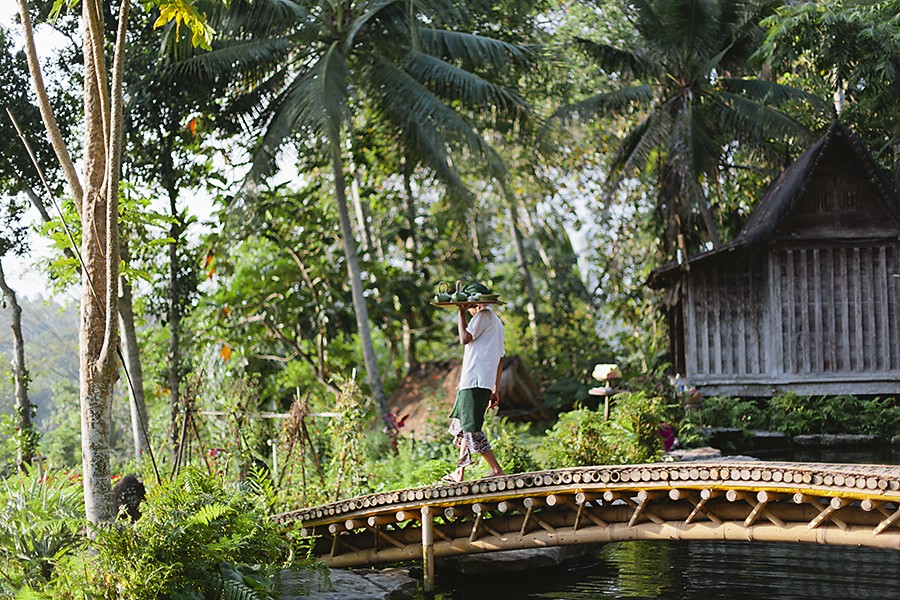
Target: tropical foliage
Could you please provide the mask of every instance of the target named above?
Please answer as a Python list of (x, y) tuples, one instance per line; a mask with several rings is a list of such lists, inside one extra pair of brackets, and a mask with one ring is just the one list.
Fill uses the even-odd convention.
[[(629, 3), (625, 17), (634, 27), (629, 46), (579, 35), (573, 40), (604, 74), (622, 83), (615, 90), (597, 93), (558, 109), (557, 116), (587, 119), (616, 114), (636, 114), (608, 165), (616, 188), (622, 178), (640, 170), (651, 173), (657, 185), (656, 206), (664, 255), (671, 258), (676, 248), (684, 252), (695, 252), (706, 244), (720, 245), (719, 221), (711, 205), (725, 202), (721, 195), (722, 179), (730, 161), (755, 151), (777, 165), (789, 143), (809, 140), (805, 128), (772, 107), (789, 99), (817, 100), (812, 95), (753, 76), (748, 67), (749, 58), (762, 41), (763, 31), (758, 23), (771, 7), (763, 2), (660, 0)], [(706, 229), (705, 240), (697, 237), (699, 226)]]
[(900, 422), (900, 409), (892, 398), (861, 398), (850, 396), (819, 396), (803, 395), (791, 392), (776, 395), (765, 401), (744, 400), (724, 397), (704, 398), (703, 407), (690, 417), (691, 421), (706, 427), (735, 427), (745, 430), (769, 430), (782, 432), (790, 435), (813, 434), (855, 434), (876, 436), (882, 440), (889, 440), (895, 436)]
[[(432, 415), (414, 438), (397, 427), (390, 392), (421, 363), (444, 365), (459, 354), (452, 317), (426, 304), (437, 281), (484, 280), (503, 296), (507, 355), (518, 355), (534, 377), (544, 421), (527, 425), (490, 417), (485, 425), (499, 461), (510, 472), (585, 464), (655, 460), (661, 452), (660, 423), (671, 423), (684, 444), (700, 443), (702, 428), (716, 424), (796, 433), (845, 431), (889, 437), (898, 425), (898, 408), (888, 399), (777, 397), (768, 402), (714, 398), (684, 419), (670, 384), (663, 297), (645, 286), (648, 273), (663, 262), (729, 241), (775, 176), (834, 115), (851, 125), (895, 179), (898, 173), (897, 2), (775, 4), (753, 0), (501, 1), (395, 0), (364, 2), (297, 0), (120, 2), (84, 0), (47, 23), (51, 3), (40, 2), (13, 27), (29, 40), (32, 26), (57, 29), (62, 40), (51, 61), (0, 29), (0, 104), (12, 107), (47, 177), (46, 188), (5, 119), (0, 126), (0, 252), (4, 265), (25, 263), (26, 242), (54, 238), (41, 262), (57, 295), (82, 284), (80, 312), (19, 296), (24, 346), (0, 327), (0, 364), (24, 348), (29, 368), (13, 374), (37, 401), (34, 413), (0, 403), (2, 593), (66, 595), (196, 597), (228, 593), (270, 597), (275, 584), (270, 570), (301, 558), (305, 549), (269, 518), (273, 512), (362, 493), (433, 483), (456, 464), (437, 390), (418, 399)], [(87, 530), (84, 524), (112, 521), (111, 472), (142, 472), (150, 492), (141, 521)], [(594, 363), (618, 362), (625, 376), (607, 421), (590, 391)], [(24, 453), (41, 468), (84, 469), (78, 484), (56, 469), (12, 474)], [(44, 66), (47, 86), (24, 86), (27, 64)], [(1, 398), (15, 398), (14, 387), (1, 377)], [(23, 425), (33, 413), (41, 438)], [(4, 280), (15, 293), (19, 271)]]

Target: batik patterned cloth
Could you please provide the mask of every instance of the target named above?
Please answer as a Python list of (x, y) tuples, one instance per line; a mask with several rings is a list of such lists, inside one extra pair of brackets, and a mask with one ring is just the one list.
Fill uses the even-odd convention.
[(493, 450), (486, 436), (482, 431), (470, 432), (464, 432), (459, 419), (455, 418), (450, 421), (449, 433), (455, 437), (454, 443), (456, 447), (461, 448), (460, 458), (458, 463), (458, 467), (464, 468), (473, 463), (472, 454), (481, 454)]

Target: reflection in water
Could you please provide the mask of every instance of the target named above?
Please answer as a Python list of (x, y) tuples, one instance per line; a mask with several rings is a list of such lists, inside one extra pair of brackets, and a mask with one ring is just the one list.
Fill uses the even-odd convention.
[(600, 546), (594, 560), (569, 569), (532, 573), (526, 575), (506, 573), (477, 578), (467, 577), (453, 581), (452, 575), (438, 576), (438, 593), (435, 597), (440, 600), (521, 600), (536, 599), (575, 600), (626, 598), (640, 600), (660, 599), (671, 600), (818, 600), (822, 599), (847, 600), (900, 599), (900, 552), (891, 550), (777, 543), (707, 542), (624, 542)]

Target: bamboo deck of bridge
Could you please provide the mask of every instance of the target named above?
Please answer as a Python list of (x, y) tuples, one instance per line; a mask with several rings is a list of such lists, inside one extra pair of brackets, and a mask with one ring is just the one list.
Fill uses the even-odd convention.
[(431, 486), (369, 495), (278, 515), (282, 521), (298, 521), (302, 535), (315, 538), (314, 554), (332, 567), (350, 567), (424, 558), (427, 588), (433, 585), (434, 557), (503, 550), (630, 540), (727, 540), (800, 542), (900, 549), (900, 466), (739, 461), (711, 463), (659, 463), (639, 465), (585, 467), (517, 474), (450, 485)]

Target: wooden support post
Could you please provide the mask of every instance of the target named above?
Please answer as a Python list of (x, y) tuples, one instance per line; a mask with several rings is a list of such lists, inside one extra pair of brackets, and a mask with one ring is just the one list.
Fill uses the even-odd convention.
[(847, 503), (844, 499), (837, 497), (831, 498), (828, 505), (824, 507), (819, 501), (819, 497), (799, 493), (795, 493), (793, 497), (793, 501), (798, 504), (807, 503), (819, 510), (819, 514), (806, 526), (810, 529), (817, 528), (826, 518), (830, 518), (831, 521), (843, 531), (847, 531), (849, 527), (846, 523), (834, 515), (837, 510), (843, 507)]
[(697, 500), (692, 496), (688, 494), (683, 495), (693, 504), (694, 508), (685, 521), (685, 524), (691, 524), (698, 515), (702, 513), (711, 521), (717, 525), (722, 525), (723, 521), (709, 510), (706, 505), (709, 500), (715, 497), (720, 493), (716, 490), (708, 489), (702, 489), (700, 495), (700, 499)]
[(844, 502), (841, 498), (835, 497), (830, 500), (828, 505), (823, 509), (820, 512), (807, 526), (810, 529), (815, 529), (826, 519), (830, 517), (833, 513), (844, 506)]
[(534, 513), (534, 509), (547, 505), (547, 498), (533, 498), (526, 498), (523, 502), (527, 510), (526, 514), (526, 518), (523, 522), (521, 535), (524, 535), (526, 526), (530, 520), (534, 520), (538, 525), (550, 533), (556, 533), (556, 529), (547, 523)]
[(524, 536), (528, 529), (528, 526), (533, 515), (534, 507), (532, 504), (527, 504), (526, 502), (525, 507), (526, 509), (523, 521), (520, 530), (520, 536)]
[(639, 502), (620, 492), (606, 491), (603, 496), (604, 502), (611, 503), (620, 500), (634, 509), (634, 511), (628, 525), (630, 527), (634, 526), (638, 518), (643, 515), (656, 524), (662, 526), (665, 522), (663, 519), (651, 512), (646, 510), (646, 505), (652, 500), (654, 493), (643, 490), (638, 493)]
[(761, 500), (763, 501), (758, 501), (746, 518), (744, 522), (744, 527), (750, 527), (754, 524), (760, 513), (764, 510), (768, 500)]
[(473, 542), (477, 539), (483, 518), (483, 513), (477, 513), (473, 527), (469, 537), (469, 542)]
[(482, 517), (488, 516), (488, 512), (490, 509), (489, 505), (482, 503), (474, 503), (471, 508), (474, 514), (477, 515), (476, 519), (481, 517), (481, 522), (480, 520), (481, 527), (497, 537), (502, 537), (502, 534), (488, 525), (486, 520)]
[(387, 534), (383, 529), (381, 525), (377, 524), (375, 517), (370, 517), (368, 521), (369, 527), (375, 534), (375, 541), (376, 553), (379, 548), (379, 540), (384, 540), (398, 548), (402, 549), (406, 547), (404, 544)]
[[(628, 527), (633, 527), (644, 512), (647, 506), (654, 496), (646, 491), (641, 490), (638, 495), (638, 502), (632, 515), (628, 523)], [(648, 518), (650, 518), (650, 514), (648, 511)]]
[(873, 535), (877, 536), (884, 531), (893, 524), (900, 518), (900, 508), (898, 508), (893, 514), (882, 521), (873, 531)]
[(337, 554), (338, 542), (338, 535), (334, 534), (332, 538), (332, 544), (330, 554), (333, 559)]
[(587, 507), (588, 503), (600, 497), (600, 494), (591, 494), (582, 492), (575, 495), (575, 502), (578, 507), (578, 509), (573, 530), (578, 530), (582, 516), (586, 516), (590, 520), (596, 525), (600, 527), (609, 527), (609, 523), (593, 514)]
[(421, 509), (422, 535), (423, 561), (424, 581), (424, 592), (435, 592), (434, 558), (433, 521), (430, 507), (424, 505)]

